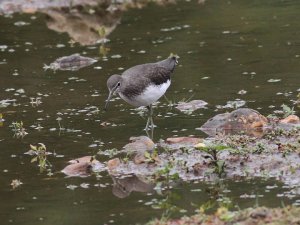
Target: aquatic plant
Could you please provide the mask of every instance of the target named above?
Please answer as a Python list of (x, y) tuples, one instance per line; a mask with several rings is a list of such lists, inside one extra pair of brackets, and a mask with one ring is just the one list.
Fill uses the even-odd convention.
[(3, 120), (4, 122), (3, 116), (3, 115), (4, 114), (0, 113), (0, 127), (4, 126), (3, 125)]
[(284, 115), (283, 117), (285, 118), (290, 115), (294, 115), (295, 114), (294, 107), (290, 108), (290, 107), (284, 104), (281, 105)]
[(38, 143), (38, 145), (31, 145), (30, 143), (30, 149), (28, 153), (28, 154), (33, 155), (35, 155), (35, 157), (31, 159), (31, 163), (36, 162), (38, 162), (38, 167), (39, 165), (40, 171), (41, 173), (47, 170), (49, 175), (51, 174), (51, 169), (49, 169), (53, 166), (51, 164), (47, 159), (47, 155), (51, 154), (47, 152), (46, 147), (43, 143)]
[(253, 149), (253, 153), (260, 154), (265, 151), (266, 147), (261, 143), (257, 143), (257, 146), (256, 144), (254, 151)]
[(241, 225), (254, 224), (263, 224), (286, 225), (297, 224), (299, 221), (299, 216), (300, 208), (296, 206), (284, 206), (281, 208), (253, 207), (237, 211), (230, 211), (226, 208), (222, 207), (218, 208), (214, 214), (208, 214), (198, 213), (192, 216), (185, 216), (179, 219), (173, 220), (175, 219), (168, 220), (164, 219), (156, 219), (151, 221), (146, 225), (160, 225), (183, 224), (196, 224), (209, 225), (214, 224), (218, 225), (222, 224), (237, 224)]
[(64, 129), (61, 125), (60, 121), (62, 121), (62, 118), (61, 117), (57, 117), (57, 119), (56, 119), (58, 123), (59, 129), (59, 131), (64, 130)]
[(111, 148), (113, 149), (108, 149), (104, 150), (104, 151), (100, 149), (97, 154), (101, 155), (105, 155), (109, 157), (109, 158), (113, 158), (115, 155), (119, 154), (119, 150), (115, 148)]
[(152, 151), (154, 152), (150, 153), (147, 151), (146, 150), (144, 154), (145, 160), (145, 162), (150, 163), (154, 163), (158, 161), (158, 155), (157, 151)]
[(42, 97), (35, 97), (37, 98), (31, 97), (30, 99), (30, 103), (32, 107), (36, 107), (40, 105), (42, 103), (41, 98)]
[(13, 180), (12, 180), (10, 185), (11, 185), (13, 189), (15, 189), (21, 185), (23, 184), (19, 179), (15, 179)]
[(20, 137), (22, 138), (28, 134), (26, 131), (26, 130), (23, 126), (23, 121), (19, 121), (21, 122), (11, 122), (13, 123), (9, 126), (12, 127), (12, 131), (14, 132), (14, 137), (20, 138)]
[(178, 173), (173, 173), (175, 172), (171, 170), (174, 168), (174, 165), (171, 161), (167, 161), (169, 162), (165, 164), (164, 167), (161, 168), (156, 171), (155, 176), (156, 177), (158, 178), (161, 177), (165, 178), (167, 181), (175, 179), (179, 179), (179, 177)]
[(107, 39), (106, 38), (107, 32), (104, 26), (103, 26), (98, 29), (98, 34), (100, 38), (100, 41), (101, 45), (99, 47), (99, 52), (100, 58), (102, 58), (106, 57), (108, 53), (110, 50), (111, 49), (105, 46), (106, 42), (110, 41)]
[(163, 210), (163, 212), (161, 218), (163, 220), (165, 220), (171, 217), (172, 214), (178, 214), (182, 209), (173, 203), (179, 200), (181, 196), (174, 192), (169, 189), (165, 192), (165, 194), (164, 198), (156, 201), (155, 204), (152, 205), (152, 208), (157, 209)]
[[(192, 94), (190, 97), (186, 98), (182, 98), (182, 99), (178, 101), (174, 99), (172, 100), (168, 99), (165, 94), (164, 96), (163, 96), (167, 102), (168, 109), (167, 110), (168, 112), (172, 110), (173, 108), (174, 107), (179, 105), (177, 104), (183, 103), (187, 103), (193, 98), (195, 94)], [(184, 112), (185, 114), (190, 115), (192, 114), (194, 110), (185, 110)]]
[(206, 156), (209, 157), (214, 168), (214, 172), (218, 174), (220, 176), (224, 173), (225, 165), (225, 161), (218, 158), (218, 153), (228, 148), (229, 147), (221, 144), (210, 143), (210, 144), (201, 147), (195, 148), (197, 149), (205, 152), (209, 155)]

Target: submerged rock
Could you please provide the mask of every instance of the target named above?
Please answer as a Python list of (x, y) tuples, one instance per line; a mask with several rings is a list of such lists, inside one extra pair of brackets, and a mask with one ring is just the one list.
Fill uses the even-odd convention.
[(208, 103), (202, 100), (193, 100), (189, 102), (179, 102), (177, 106), (175, 107), (179, 110), (186, 113), (190, 113), (196, 110), (201, 108), (205, 108), (205, 107)]
[(263, 136), (263, 127), (267, 125), (268, 121), (267, 118), (262, 115), (258, 112), (252, 109), (246, 108), (241, 108), (236, 110), (235, 110), (230, 113), (225, 113), (217, 115), (207, 121), (200, 129), (209, 135), (214, 136), (218, 133), (232, 134), (244, 132), (244, 133), (255, 136)]
[(87, 57), (79, 56), (81, 55), (77, 53), (69, 56), (67, 56), (61, 57), (57, 59), (52, 63), (48, 66), (46, 65), (45, 64), (43, 68), (46, 70), (49, 69), (55, 70), (53, 71), (60, 70), (68, 70), (75, 71), (87, 66), (88, 66), (96, 62), (97, 62), (97, 60)]
[(112, 192), (116, 197), (120, 198), (124, 198), (129, 196), (131, 192), (135, 191), (136, 192), (152, 192), (154, 187), (155, 187), (155, 184), (146, 181), (140, 177), (134, 176), (136, 175), (132, 175), (128, 177), (118, 177), (112, 176), (113, 184)]

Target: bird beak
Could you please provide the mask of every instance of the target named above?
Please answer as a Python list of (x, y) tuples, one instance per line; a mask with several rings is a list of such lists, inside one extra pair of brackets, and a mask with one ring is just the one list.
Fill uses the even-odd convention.
[(109, 93), (108, 99), (107, 97), (106, 103), (104, 109), (106, 111), (108, 107), (109, 103), (109, 102), (111, 99), (113, 95), (113, 93), (111, 90)]
[(109, 102), (113, 96), (117, 88), (116, 86), (115, 89), (114, 87), (111, 91), (110, 89), (109, 95), (106, 101), (106, 103), (104, 109), (106, 111), (108, 107), (109, 103)]
[(177, 65), (179, 63), (178, 60), (180, 58), (177, 54), (175, 57), (175, 65)]

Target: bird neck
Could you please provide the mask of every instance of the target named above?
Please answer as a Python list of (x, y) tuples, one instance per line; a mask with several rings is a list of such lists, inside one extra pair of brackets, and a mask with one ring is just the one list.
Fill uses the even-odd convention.
[(176, 60), (172, 58), (168, 58), (166, 59), (159, 62), (158, 61), (158, 65), (163, 67), (173, 72), (174, 68), (175, 68), (175, 64)]

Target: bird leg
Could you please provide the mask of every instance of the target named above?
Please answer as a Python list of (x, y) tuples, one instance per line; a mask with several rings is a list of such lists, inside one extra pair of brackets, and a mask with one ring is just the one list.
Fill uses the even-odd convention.
[[(147, 105), (148, 112), (148, 116), (147, 123), (145, 129), (146, 132), (148, 137), (151, 139), (153, 139), (154, 128), (153, 117), (152, 119), (153, 112), (151, 103), (148, 107)], [(149, 135), (149, 126), (151, 123), (151, 129), (150, 127), (151, 133), (151, 135)]]
[(153, 117), (152, 118), (153, 114), (152, 104), (151, 103), (148, 107), (147, 105), (148, 112), (148, 116), (147, 123), (145, 129), (146, 130), (150, 129), (149, 128), (149, 125), (151, 125), (151, 129), (152, 129), (154, 128)]

